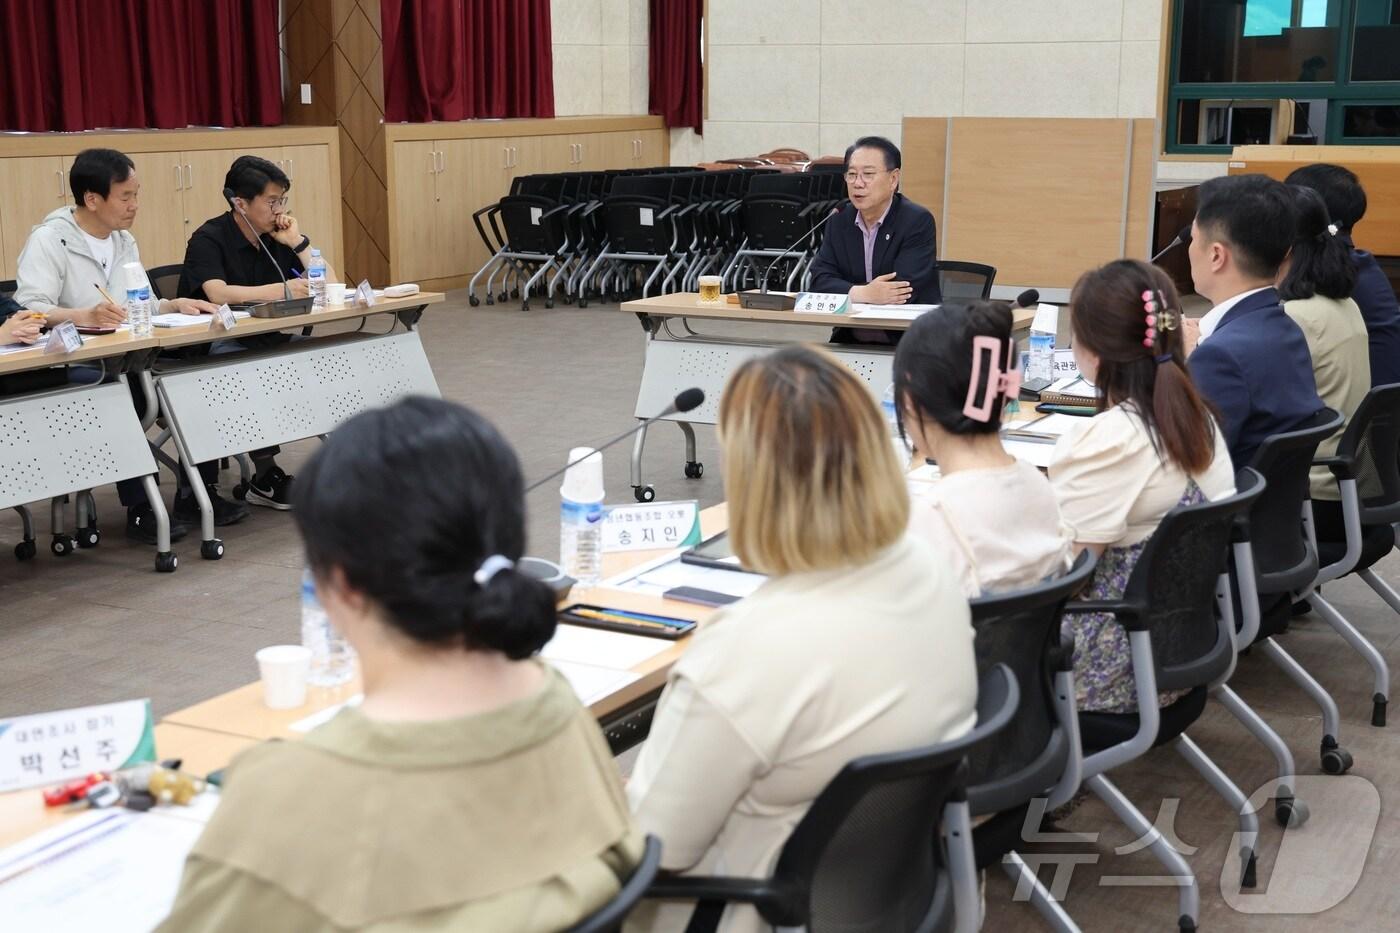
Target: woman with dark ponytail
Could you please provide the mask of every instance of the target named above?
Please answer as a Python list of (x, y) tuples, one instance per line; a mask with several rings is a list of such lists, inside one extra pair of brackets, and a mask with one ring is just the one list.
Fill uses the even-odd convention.
[(189, 858), (168, 928), (205, 930), (394, 928), (552, 931), (568, 927), (612, 898), (639, 858), (642, 840), (631, 823), (614, 763), (596, 723), (558, 672), (533, 657), (555, 633), (553, 591), (516, 568), (526, 543), (523, 486), (516, 455), (490, 422), (458, 404), (420, 397), (358, 415), (336, 429), (298, 478), (295, 514), (323, 608), (359, 654), (365, 697), (298, 741), (264, 744), (242, 753), (228, 770), (222, 803)]
[[(1364, 318), (1352, 296), (1357, 274), (1348, 249), (1330, 220), (1326, 204), (1314, 189), (1288, 184), (1297, 216), (1297, 228), (1291, 249), (1279, 271), (1278, 290), (1286, 314), (1300, 326), (1309, 348), (1317, 390), (1324, 403), (1350, 420), (1371, 386), (1369, 338)], [(1339, 486), (1327, 467), (1315, 467), (1310, 475), (1316, 535), (1322, 541), (1345, 541)], [(1317, 457), (1333, 456), (1341, 437), (1341, 429), (1318, 446)]]
[(967, 306), (943, 306), (916, 318), (898, 345), (893, 366), (900, 430), (912, 443), (919, 460), (933, 459), (940, 469), (937, 480), (910, 479), (910, 529), (933, 544), (940, 558), (951, 564), (967, 596), (1028, 586), (1067, 567), (1069, 551), (1060, 529), (1060, 517), (1052, 487), (1038, 469), (1009, 455), (1001, 443), (999, 431), (1004, 404), (1017, 397), (1020, 381), (1016, 343), (1011, 336), (1013, 314), (1005, 302), (976, 301)]
[[(1180, 302), (1171, 281), (1159, 268), (1137, 260), (1119, 260), (1082, 275), (1070, 296), (1074, 355), (1084, 378), (1098, 387), (1097, 414), (1058, 442), (1049, 471), (1069, 540), (1100, 555), (1087, 599), (1119, 598), (1146, 542), (1168, 511), (1178, 505), (1222, 498), (1234, 493), (1233, 466), (1215, 414), (1197, 391), (1185, 366)], [(1118, 713), (1137, 712), (1129, 644), (1125, 631), (1111, 614), (1065, 615), (1063, 631), (1075, 641), (1075, 674), (1079, 710)], [(1181, 694), (1162, 694), (1163, 706)]]

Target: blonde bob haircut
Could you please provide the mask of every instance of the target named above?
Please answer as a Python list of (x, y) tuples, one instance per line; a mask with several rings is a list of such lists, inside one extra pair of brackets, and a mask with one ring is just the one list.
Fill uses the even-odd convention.
[(747, 361), (730, 376), (721, 401), (718, 426), (729, 509), (729, 534), (734, 552), (747, 567), (775, 576), (862, 565), (901, 538), (909, 520), (909, 495), (889, 434), (869, 389), (831, 354), (816, 347), (796, 345)]

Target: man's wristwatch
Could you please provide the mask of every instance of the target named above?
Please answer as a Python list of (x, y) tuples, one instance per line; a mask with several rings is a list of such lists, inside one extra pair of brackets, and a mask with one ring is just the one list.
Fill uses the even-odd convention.
[(300, 254), (310, 246), (311, 242), (309, 236), (303, 235), (303, 236), (299, 244), (293, 250), (295, 253)]

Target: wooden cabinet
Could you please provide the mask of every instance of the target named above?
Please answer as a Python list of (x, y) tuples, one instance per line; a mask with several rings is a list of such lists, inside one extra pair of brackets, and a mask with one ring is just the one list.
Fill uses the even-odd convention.
[(5, 254), (0, 259), (0, 279), (14, 279), (18, 257), (33, 227), (41, 223), (45, 216), (56, 208), (72, 203), (67, 176), (69, 158), (56, 156), (0, 158), (0, 243)]
[(333, 267), (342, 272), (339, 139), (335, 127), (281, 127), (264, 129), (131, 131), (119, 133), (33, 134), (6, 139), (6, 150), (16, 155), (0, 159), (0, 279), (14, 279), (17, 260), (31, 228), (56, 207), (72, 203), (67, 172), (75, 153), (90, 147), (116, 148), (132, 157), (141, 185), (139, 210), (132, 230), (146, 268), (183, 262), (188, 236), (204, 222), (228, 209), (221, 190), (230, 164), (240, 155), (255, 154), (277, 163), (293, 182), (291, 203), (301, 226)]
[(145, 152), (131, 154), (140, 181), (139, 204), (136, 219), (130, 231), (136, 240), (143, 264), (149, 269), (164, 265), (182, 262), (186, 238), (184, 198), (184, 161), (180, 152)]
[(340, 192), (331, 187), (331, 149), (323, 145), (283, 146), (279, 161), (291, 184), (288, 209), (296, 217), (301, 231), (311, 238), (314, 247), (320, 249), (323, 257), (336, 273), (343, 278), (345, 271), (337, 240), (334, 235), (335, 219), (340, 209)]
[(397, 279), (412, 281), (437, 277), (432, 261), (446, 249), (440, 241), (444, 230), (438, 219), (437, 173), (438, 155), (435, 142), (431, 140), (399, 142), (393, 144), (390, 180), (395, 196), (391, 202), (397, 232), (394, 245), (399, 268), (396, 274)]

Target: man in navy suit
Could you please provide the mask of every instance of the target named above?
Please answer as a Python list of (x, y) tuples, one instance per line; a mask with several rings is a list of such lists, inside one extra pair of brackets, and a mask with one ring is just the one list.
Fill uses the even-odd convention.
[(1192, 277), (1196, 290), (1215, 305), (1199, 322), (1200, 340), (1189, 359), (1189, 368), (1201, 392), (1220, 410), (1227, 444), (1235, 467), (1247, 466), (1266, 437), (1298, 428), (1324, 406), (1316, 391), (1311, 358), (1303, 332), (1284, 311), (1273, 283), (1291, 245), (1296, 223), (1291, 199), (1283, 184), (1260, 174), (1215, 178), (1201, 185), (1189, 252)]
[[(937, 304), (941, 299), (936, 263), (936, 228), (932, 213), (898, 193), (901, 159), (899, 148), (883, 137), (860, 137), (845, 153), (845, 176), (850, 204), (828, 222), (820, 249), (811, 266), (811, 291), (849, 294), (852, 301), (873, 304)], [(832, 336), (838, 342), (894, 343), (899, 333), (862, 329), (852, 331), (842, 328)]]
[(1359, 306), (1368, 331), (1372, 386), (1400, 383), (1400, 303), (1386, 276), (1371, 253), (1357, 248), (1352, 240), (1352, 227), (1363, 218), (1367, 207), (1366, 195), (1356, 175), (1345, 167), (1324, 163), (1316, 163), (1294, 170), (1286, 179), (1286, 183), (1312, 188), (1323, 198), (1332, 222), (1338, 229), (1338, 236), (1350, 250), (1352, 262), (1357, 271), (1356, 285), (1352, 297)]

